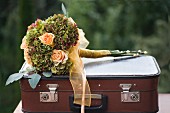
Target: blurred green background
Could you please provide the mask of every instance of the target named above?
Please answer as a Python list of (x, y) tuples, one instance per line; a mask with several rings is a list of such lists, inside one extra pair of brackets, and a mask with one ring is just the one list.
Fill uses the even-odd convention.
[(162, 71), (159, 83), (159, 92), (170, 93), (170, 23), (168, 23), (170, 15), (170, 0), (0, 0), (0, 66), (0, 113), (12, 113), (15, 108), (20, 100), (20, 94), (19, 83), (17, 82), (5, 87), (5, 83), (9, 75), (18, 71), (24, 61), (23, 58), (23, 52), (20, 48), (21, 41), (26, 32), (27, 26), (34, 22), (38, 18), (42, 19), (46, 19), (47, 17), (56, 13), (62, 13), (61, 7), (61, 3), (64, 3), (70, 15), (75, 21), (78, 25), (78, 27), (83, 29), (86, 34), (86, 38), (91, 42), (88, 48), (93, 49), (107, 49), (132, 50), (136, 50), (140, 49), (148, 51), (150, 55), (154, 56), (157, 60), (160, 66)]

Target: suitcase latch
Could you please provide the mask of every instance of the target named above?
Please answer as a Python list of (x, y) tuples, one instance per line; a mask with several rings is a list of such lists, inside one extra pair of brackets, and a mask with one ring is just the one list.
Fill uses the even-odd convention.
[(40, 102), (58, 102), (58, 95), (57, 88), (60, 86), (57, 84), (48, 84), (46, 85), (49, 90), (49, 92), (40, 92)]
[[(130, 92), (131, 87), (134, 85), (130, 84), (120, 84), (120, 88), (121, 87), (123, 91), (121, 93), (121, 102), (140, 102), (140, 93), (138, 91), (132, 92)], [(135, 87), (137, 85), (135, 84), (134, 84)]]

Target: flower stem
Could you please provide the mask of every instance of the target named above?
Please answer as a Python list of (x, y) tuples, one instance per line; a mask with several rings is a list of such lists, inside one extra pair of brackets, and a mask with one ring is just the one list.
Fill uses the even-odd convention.
[(148, 52), (139, 50), (137, 51), (132, 51), (126, 50), (128, 51), (113, 50), (95, 50), (83, 49), (79, 49), (79, 55), (80, 57), (91, 58), (97, 58), (109, 56), (117, 57), (120, 56), (137, 56), (147, 54), (147, 53)]
[(114, 50), (110, 50), (111, 55), (108, 56), (115, 56), (113, 57), (122, 56), (137, 56), (147, 54), (147, 51), (140, 51), (142, 50), (134, 51), (128, 51), (130, 50), (124, 51)]

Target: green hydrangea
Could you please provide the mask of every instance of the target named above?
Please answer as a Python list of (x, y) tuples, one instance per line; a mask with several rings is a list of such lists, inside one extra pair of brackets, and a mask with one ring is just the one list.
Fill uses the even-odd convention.
[[(54, 49), (63, 51), (68, 52), (68, 49), (76, 45), (78, 40), (78, 32), (77, 25), (70, 22), (69, 22), (68, 18), (63, 15), (59, 14), (58, 15), (54, 14), (56, 15), (51, 16), (45, 20), (44, 21), (39, 19), (36, 20), (35, 23), (31, 24), (28, 28), (26, 35), (26, 42), (28, 51), (28, 55), (30, 56), (33, 68), (34, 66), (37, 72), (51, 71), (51, 72), (56, 74), (59, 75), (68, 73), (70, 68), (72, 64), (69, 59), (69, 57), (67, 61), (58, 63), (57, 65), (52, 61), (51, 57)], [(51, 33), (54, 35), (53, 44), (54, 45), (49, 45), (42, 43), (39, 37), (46, 33)]]

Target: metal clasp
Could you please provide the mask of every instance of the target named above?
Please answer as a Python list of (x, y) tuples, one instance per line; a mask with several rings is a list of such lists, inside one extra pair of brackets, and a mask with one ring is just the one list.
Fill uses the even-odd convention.
[(120, 84), (120, 86), (123, 90), (123, 92), (129, 92), (130, 88), (131, 88), (132, 84)]
[(49, 90), (49, 92), (40, 92), (40, 102), (58, 102), (58, 95), (57, 88), (60, 86), (57, 84), (48, 84), (46, 85)]
[[(121, 93), (121, 102), (140, 102), (140, 93), (138, 91), (132, 92), (130, 92), (131, 87), (134, 85), (130, 84), (120, 84), (120, 88), (121, 87), (123, 91)], [(135, 84), (134, 84), (135, 87), (137, 85)]]

